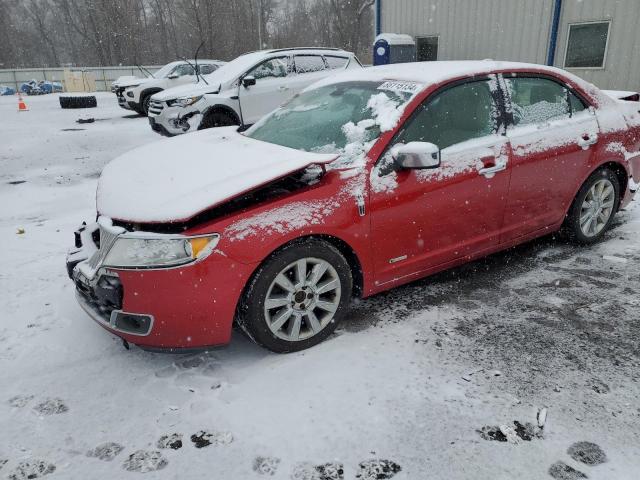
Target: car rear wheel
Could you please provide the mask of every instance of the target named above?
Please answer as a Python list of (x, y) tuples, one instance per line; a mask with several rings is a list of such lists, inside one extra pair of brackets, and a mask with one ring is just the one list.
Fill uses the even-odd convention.
[(610, 226), (619, 205), (620, 197), (620, 188), (618, 180), (614, 172), (604, 167), (591, 175), (581, 188), (577, 195), (565, 221), (564, 230), (567, 237), (572, 241), (583, 244), (589, 244), (594, 243), (601, 239)]
[(238, 323), (252, 340), (270, 350), (279, 353), (299, 351), (320, 343), (333, 332), (343, 317), (350, 301), (352, 289), (352, 278), (350, 269), (343, 255), (333, 246), (320, 240), (310, 239), (289, 244), (268, 258), (258, 270), (244, 293), (238, 314)]

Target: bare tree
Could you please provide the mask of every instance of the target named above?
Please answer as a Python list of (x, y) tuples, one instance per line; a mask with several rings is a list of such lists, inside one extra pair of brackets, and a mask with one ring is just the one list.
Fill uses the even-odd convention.
[(201, 57), (229, 60), (244, 52), (261, 48), (296, 46), (331, 46), (349, 49), (361, 55), (367, 55), (373, 33), (372, 0), (0, 0), (0, 63), (2, 67), (51, 66), (69, 63), (79, 65), (162, 64), (183, 57), (192, 57), (199, 44), (204, 42)]

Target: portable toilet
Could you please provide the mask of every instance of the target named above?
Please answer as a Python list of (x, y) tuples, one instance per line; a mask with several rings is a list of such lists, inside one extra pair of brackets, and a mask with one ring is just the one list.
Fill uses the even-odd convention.
[(374, 65), (383, 65), (395, 63), (403, 63), (416, 61), (416, 47), (414, 39), (410, 35), (404, 34), (386, 33), (382, 33), (375, 38), (374, 45), (374, 50), (373, 61)]

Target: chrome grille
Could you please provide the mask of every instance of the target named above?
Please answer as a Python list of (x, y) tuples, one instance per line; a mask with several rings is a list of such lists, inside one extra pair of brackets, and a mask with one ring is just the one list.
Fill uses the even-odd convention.
[(110, 231), (101, 225), (100, 225), (99, 229), (100, 239), (100, 245), (99, 249), (95, 252), (89, 260), (89, 264), (90, 268), (95, 270), (101, 265), (105, 258), (107, 254), (115, 242), (119, 234)]
[(164, 107), (164, 103), (156, 100), (151, 100), (149, 104), (149, 113), (155, 115), (159, 115), (163, 109)]

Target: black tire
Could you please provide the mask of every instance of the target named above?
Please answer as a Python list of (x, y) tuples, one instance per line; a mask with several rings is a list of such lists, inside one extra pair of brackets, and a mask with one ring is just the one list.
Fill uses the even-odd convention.
[[(346, 260), (339, 250), (329, 243), (316, 239), (305, 239), (290, 243), (274, 253), (264, 261), (255, 273), (245, 289), (238, 308), (237, 317), (237, 323), (246, 334), (256, 343), (276, 353), (285, 353), (303, 350), (319, 344), (332, 334), (348, 310), (353, 288), (353, 281), (351, 271)], [(264, 308), (267, 295), (277, 275), (294, 262), (304, 258), (321, 260), (329, 263), (340, 280), (340, 297), (335, 299), (337, 308), (333, 316), (320, 331), (307, 338), (297, 341), (289, 341), (276, 336), (269, 327)], [(307, 333), (311, 326), (306, 325)], [(308, 319), (302, 321), (308, 323)]]
[[(587, 179), (578, 192), (570, 208), (562, 228), (561, 232), (566, 239), (571, 242), (583, 245), (587, 245), (595, 243), (601, 240), (609, 228), (618, 209), (620, 204), (620, 186), (618, 178), (611, 169), (605, 167), (596, 171)], [(596, 234), (590, 236), (585, 234), (581, 228), (580, 221), (583, 205), (590, 190), (593, 186), (602, 180), (608, 181), (613, 187), (614, 192), (613, 207), (608, 219), (601, 230)]]
[(148, 94), (143, 97), (141, 104), (141, 108), (139, 112), (140, 114), (144, 116), (148, 116), (149, 106), (152, 94)]
[(59, 96), (59, 102), (62, 109), (96, 108), (97, 106), (97, 101), (95, 96)]
[(239, 125), (239, 123), (235, 117), (228, 113), (223, 111), (217, 110), (219, 111), (215, 111), (207, 113), (201, 123), (198, 129), (201, 130), (209, 128), (214, 128), (218, 127)]

